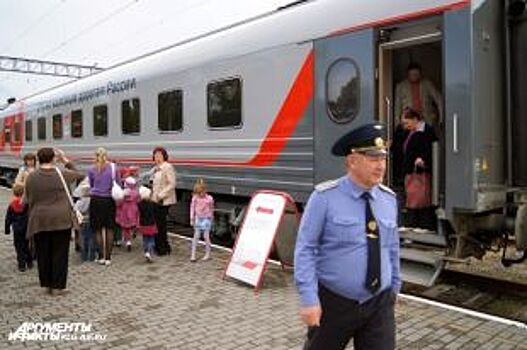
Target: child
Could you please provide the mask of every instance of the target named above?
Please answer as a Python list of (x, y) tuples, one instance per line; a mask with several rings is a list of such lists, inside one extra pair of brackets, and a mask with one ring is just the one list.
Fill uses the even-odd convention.
[(139, 222), (139, 218), (138, 203), (140, 199), (138, 191), (136, 187), (136, 180), (132, 177), (127, 177), (124, 182), (124, 199), (117, 203), (116, 218), (116, 222), (121, 228), (123, 239), (128, 251), (131, 251), (131, 240), (132, 230), (138, 226)]
[(79, 212), (83, 214), (83, 220), (81, 226), (81, 238), (82, 242), (81, 249), (81, 262), (91, 261), (95, 261), (96, 257), (97, 249), (95, 241), (95, 232), (91, 227), (89, 218), (90, 196), (90, 188), (87, 176), (76, 188), (73, 193), (74, 196), (79, 198), (74, 205)]
[(157, 233), (157, 227), (155, 223), (154, 208), (154, 204), (151, 199), (152, 192), (148, 187), (140, 186), (139, 193), (141, 200), (138, 205), (139, 209), (140, 216), (139, 223), (139, 231), (143, 236), (143, 243), (144, 255), (147, 262), (152, 263), (152, 255), (154, 250), (155, 244), (155, 236)]
[(26, 268), (31, 269), (33, 266), (32, 256), (29, 249), (29, 244), (26, 238), (26, 231), (28, 219), (27, 210), (27, 205), (23, 203), (22, 198), (24, 191), (24, 186), (16, 183), (13, 187), (13, 197), (8, 207), (5, 219), (5, 234), (10, 234), (11, 226), (12, 226), (14, 234), (14, 243), (16, 252), (19, 272), (26, 272)]
[(211, 244), (210, 239), (210, 231), (213, 217), (214, 203), (213, 197), (206, 193), (206, 185), (202, 179), (198, 179), (194, 187), (194, 190), (191, 202), (190, 213), (190, 221), (192, 226), (194, 226), (194, 234), (192, 242), (191, 255), (190, 262), (196, 262), (196, 246), (199, 240), (201, 232), (203, 233), (206, 244), (206, 253), (202, 260), (206, 261), (210, 259)]

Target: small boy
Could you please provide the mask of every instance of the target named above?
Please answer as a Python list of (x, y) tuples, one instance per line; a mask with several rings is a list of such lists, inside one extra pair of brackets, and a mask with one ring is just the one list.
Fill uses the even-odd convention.
[(29, 248), (29, 243), (26, 237), (26, 233), (28, 217), (27, 210), (27, 205), (23, 203), (24, 186), (16, 183), (13, 187), (13, 197), (8, 207), (5, 219), (5, 234), (10, 234), (11, 228), (12, 227), (14, 234), (14, 243), (17, 256), (18, 267), (19, 271), (24, 272), (26, 268), (31, 269), (33, 266), (33, 260)]
[(154, 204), (151, 199), (152, 191), (148, 188), (142, 185), (139, 189), (139, 195), (142, 200), (138, 203), (139, 215), (139, 231), (143, 236), (143, 249), (145, 258), (148, 263), (153, 263), (153, 257), (152, 259), (155, 243), (155, 236), (158, 231), (155, 221), (154, 208)]
[(83, 214), (83, 220), (81, 226), (81, 262), (91, 261), (95, 261), (97, 248), (95, 241), (95, 233), (90, 224), (89, 216), (90, 196), (90, 187), (87, 178), (82, 181), (74, 191), (74, 195), (79, 198), (75, 203), (75, 207), (79, 212)]

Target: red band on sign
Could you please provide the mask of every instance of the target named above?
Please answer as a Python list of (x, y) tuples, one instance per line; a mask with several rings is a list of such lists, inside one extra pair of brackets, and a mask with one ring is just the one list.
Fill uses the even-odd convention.
[(248, 269), (252, 270), (257, 267), (257, 264), (251, 261), (248, 261), (244, 262), (242, 266)]
[(274, 213), (274, 210), (270, 208), (258, 207), (257, 206), (256, 211), (257, 213), (272, 214)]

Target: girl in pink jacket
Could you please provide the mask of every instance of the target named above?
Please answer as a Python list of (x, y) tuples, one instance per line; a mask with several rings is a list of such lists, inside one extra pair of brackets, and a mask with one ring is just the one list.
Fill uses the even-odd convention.
[(194, 234), (192, 242), (190, 262), (196, 262), (196, 247), (202, 231), (206, 245), (205, 248), (206, 253), (202, 260), (206, 261), (210, 259), (211, 244), (210, 237), (211, 224), (213, 219), (214, 203), (213, 197), (206, 192), (206, 185), (202, 179), (198, 179), (195, 185), (190, 209), (190, 222), (194, 229)]
[(127, 177), (124, 182), (124, 197), (122, 201), (117, 202), (116, 215), (116, 222), (121, 227), (124, 240), (128, 251), (131, 251), (131, 236), (132, 230), (138, 226), (139, 222), (139, 216), (138, 203), (140, 200), (139, 193), (136, 186), (136, 180), (132, 177)]

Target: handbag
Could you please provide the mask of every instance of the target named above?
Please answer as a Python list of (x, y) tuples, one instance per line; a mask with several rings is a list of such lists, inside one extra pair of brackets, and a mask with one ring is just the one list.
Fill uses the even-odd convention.
[(112, 187), (111, 194), (112, 198), (116, 201), (122, 201), (124, 198), (124, 191), (120, 185), (116, 183), (116, 172), (115, 163), (111, 163), (112, 171)]
[(62, 173), (59, 169), (55, 167), (55, 169), (59, 176), (62, 182), (65, 191), (69, 201), (71, 207), (71, 211), (70, 212), (72, 225), (75, 230), (80, 230), (81, 225), (83, 221), (83, 214), (77, 209), (74, 206), (73, 200), (71, 196), (67, 185)]
[(422, 173), (413, 172), (405, 176), (406, 205), (406, 208), (411, 209), (420, 209), (430, 207), (432, 203), (431, 192), (431, 178), (430, 174), (422, 172)]

